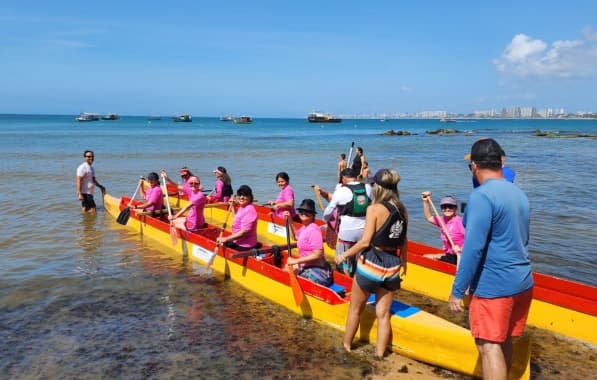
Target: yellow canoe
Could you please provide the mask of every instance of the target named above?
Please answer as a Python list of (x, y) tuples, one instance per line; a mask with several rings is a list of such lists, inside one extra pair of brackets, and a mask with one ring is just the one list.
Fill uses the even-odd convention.
[[(235, 250), (219, 247), (211, 267), (251, 291), (296, 313), (340, 330), (344, 330), (350, 298), (351, 278), (334, 272), (334, 287), (324, 287), (300, 277), (298, 282), (305, 296), (298, 306), (294, 301), (290, 278), (283, 262), (275, 266), (276, 257), (271, 255), (261, 259), (251, 256), (234, 258)], [(391, 308), (392, 314), (391, 321), (393, 333), (391, 348), (395, 352), (420, 361), (472, 376), (481, 376), (480, 358), (469, 330), (414, 307), (395, 300)], [(205, 264), (214, 251), (216, 238), (219, 233), (219, 223), (194, 233), (179, 230), (176, 245), (172, 245), (169, 224), (153, 217), (138, 214), (132, 211), (126, 227), (157, 242), (167, 250), (173, 250), (201, 264)], [(530, 379), (530, 338), (522, 337), (515, 342), (513, 366), (510, 379)], [(363, 313), (357, 337), (368, 342), (375, 342), (377, 327), (373, 299)], [(128, 203), (129, 197), (115, 198), (107, 194), (103, 199), (106, 210), (116, 218)], [(217, 206), (205, 209), (205, 216), (212, 221), (219, 212)], [(282, 260), (286, 260), (286, 253), (282, 252)], [(260, 223), (260, 228), (268, 227)]]

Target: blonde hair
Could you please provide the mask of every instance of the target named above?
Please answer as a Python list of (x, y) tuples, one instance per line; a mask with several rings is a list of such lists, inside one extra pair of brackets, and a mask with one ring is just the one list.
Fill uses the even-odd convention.
[(378, 178), (377, 172), (375, 178), (374, 176), (375, 185), (372, 190), (373, 202), (376, 203), (382, 203), (385, 201), (398, 205), (400, 202), (399, 194), (397, 186), (401, 178), (398, 172), (392, 169), (382, 169), (383, 174)]

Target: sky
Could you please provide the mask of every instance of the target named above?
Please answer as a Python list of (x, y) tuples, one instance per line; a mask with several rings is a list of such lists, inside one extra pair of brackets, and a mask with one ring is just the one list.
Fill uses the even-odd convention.
[(199, 1), (55, 1), (3, 0), (0, 4), (0, 113), (51, 114), (105, 113), (114, 112), (124, 115), (172, 115), (190, 112), (193, 116), (248, 115), (255, 117), (303, 117), (315, 110), (341, 115), (407, 113), (442, 110), (459, 114), (515, 106), (564, 108), (566, 112), (597, 111), (597, 1), (429, 1)]

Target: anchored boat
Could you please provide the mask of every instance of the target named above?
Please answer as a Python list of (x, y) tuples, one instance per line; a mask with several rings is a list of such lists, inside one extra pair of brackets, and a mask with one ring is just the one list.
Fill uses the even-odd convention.
[[(289, 252), (278, 246), (265, 246), (258, 250), (242, 252), (216, 245), (215, 241), (221, 232), (218, 225), (211, 224), (195, 233), (178, 230), (174, 246), (169, 224), (159, 218), (132, 210), (126, 226), (145, 238), (149, 238), (159, 243), (166, 249), (175, 251), (201, 264), (207, 264), (215, 254), (211, 267), (237, 283), (271, 301), (279, 304), (296, 313), (343, 331), (349, 304), (352, 279), (340, 273), (334, 273), (334, 284), (330, 287), (325, 287), (297, 276), (299, 290), (304, 295), (298, 305), (294, 300), (292, 276), (284, 269)], [(481, 376), (481, 363), (474, 341), (468, 330), (417, 308), (394, 300), (391, 309), (391, 321), (393, 332), (391, 347), (394, 352), (431, 364), (472, 376)], [(516, 341), (514, 348), (514, 362), (510, 379), (530, 378), (530, 338), (523, 337)], [(375, 340), (377, 331), (374, 302), (372, 298), (363, 313), (357, 338), (371, 342)], [(130, 197), (116, 198), (107, 194), (104, 198), (105, 209), (115, 218), (129, 205)], [(214, 220), (214, 214), (221, 211), (220, 205), (209, 205), (204, 212), (206, 218)]]
[(339, 123), (343, 120), (341, 118), (330, 115), (332, 114), (317, 112), (313, 112), (309, 114), (307, 118), (308, 122), (313, 123)]

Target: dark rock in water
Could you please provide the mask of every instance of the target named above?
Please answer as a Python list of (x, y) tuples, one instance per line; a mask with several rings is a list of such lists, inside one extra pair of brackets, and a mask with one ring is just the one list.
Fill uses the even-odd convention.
[(408, 136), (412, 135), (410, 132), (406, 131), (400, 131), (388, 130), (383, 133), (383, 135), (388, 136)]
[(549, 131), (535, 130), (533, 133), (534, 136), (552, 138), (590, 138), (595, 139), (597, 138), (597, 134), (587, 134), (577, 133), (565, 132), (563, 133), (559, 131)]
[(432, 131), (426, 131), (427, 134), (435, 134), (439, 135), (452, 134), (457, 134), (462, 133), (461, 131), (451, 128), (442, 128)]

